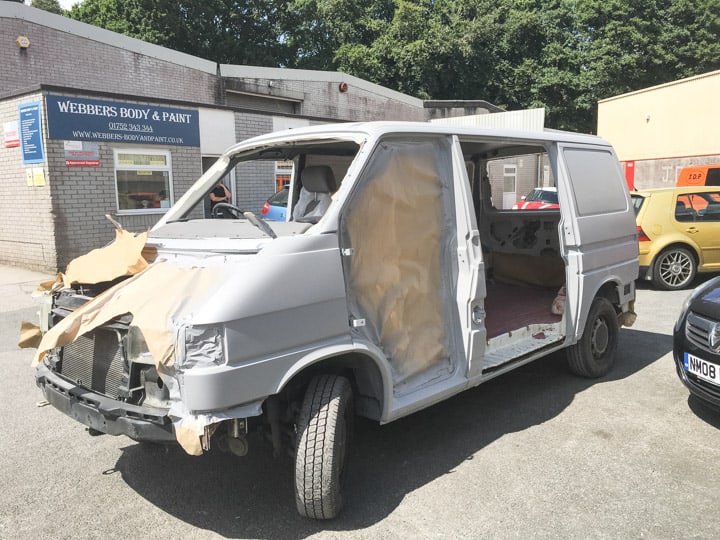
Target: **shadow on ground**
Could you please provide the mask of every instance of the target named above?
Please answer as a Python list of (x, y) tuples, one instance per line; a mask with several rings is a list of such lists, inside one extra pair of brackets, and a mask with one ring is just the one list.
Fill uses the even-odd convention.
[(692, 394), (689, 394), (688, 399), (688, 405), (691, 411), (699, 418), (708, 424), (720, 430), (720, 411), (711, 407), (700, 399)]
[(527, 429), (556, 417), (582, 392), (592, 385), (627, 378), (666, 355), (672, 347), (671, 336), (627, 329), (621, 332), (620, 352), (631, 344), (636, 353), (621, 356), (611, 374), (598, 380), (587, 380), (570, 375), (566, 370), (564, 354), (556, 354), (509, 373), (423, 411), (384, 426), (368, 421), (358, 421), (346, 487), (346, 508), (338, 519), (327, 522), (313, 522), (299, 517), (294, 506), (291, 459), (273, 460), (267, 447), (257, 444), (246, 458), (212, 452), (200, 457), (189, 457), (176, 447), (150, 447), (136, 443), (125, 447), (115, 469), (133, 490), (165, 512), (191, 525), (233, 538), (304, 538), (320, 531), (358, 530), (371, 526), (388, 516), (410, 492), (446, 474), (503, 435)]

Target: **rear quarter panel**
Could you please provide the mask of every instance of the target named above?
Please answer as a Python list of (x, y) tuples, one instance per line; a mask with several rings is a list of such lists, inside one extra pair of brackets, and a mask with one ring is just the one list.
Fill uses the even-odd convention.
[(634, 281), (638, 276), (638, 246), (635, 217), (626, 183), (613, 148), (608, 145), (559, 144), (554, 150), (558, 171), (560, 205), (562, 213), (561, 232), (568, 264), (567, 279), (567, 304), (570, 328), (577, 338), (581, 336), (592, 300), (603, 285), (610, 282), (616, 284), (621, 304), (634, 299)]

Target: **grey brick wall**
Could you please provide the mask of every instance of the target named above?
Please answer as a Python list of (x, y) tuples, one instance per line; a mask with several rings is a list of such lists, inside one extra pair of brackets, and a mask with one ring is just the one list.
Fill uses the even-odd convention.
[[(32, 42), (28, 49), (22, 50), (9, 40), (0, 48), (4, 59), (0, 66), (0, 94), (40, 84), (89, 89), (94, 91), (193, 102), (200, 104), (228, 104), (243, 107), (242, 95), (235, 95), (233, 99), (218, 95), (221, 82), (214, 74), (89, 39), (53, 28), (18, 19), (0, 17), (0, 35), (9, 36), (26, 35)], [(244, 79), (241, 84), (268, 96), (291, 96), (299, 101), (294, 108), (295, 114), (345, 121), (378, 120), (411, 120), (424, 121), (427, 113), (423, 108), (390, 98), (381, 93), (349, 84), (348, 92), (340, 92), (335, 81), (292, 80), (293, 70), (288, 70), (287, 79)]]
[[(54, 272), (57, 268), (53, 207), (51, 189), (55, 179), (50, 176), (47, 163), (35, 165), (23, 165), (20, 147), (8, 148), (0, 141), (0, 262)], [(29, 94), (18, 98), (0, 101), (0, 129), (3, 123), (18, 119), (18, 104), (42, 100), (41, 94)], [(41, 168), (45, 176), (45, 186), (27, 186), (26, 171), (34, 168)], [(47, 135), (47, 126), (43, 117), (43, 135)], [(43, 140), (46, 156), (48, 153), (48, 140)]]
[[(174, 100), (185, 100), (200, 103), (216, 103), (217, 82), (215, 75), (123, 49), (20, 19), (0, 17), (0, 36), (4, 36), (3, 43), (0, 47), (3, 57), (0, 67), (0, 94), (41, 84), (93, 89), (99, 91)], [(29, 49), (20, 49), (14, 42), (14, 38), (20, 35), (27, 36), (31, 42)]]
[[(488, 174), (490, 179), (492, 199), (495, 206), (499, 209), (503, 208), (504, 174), (504, 165), (514, 165), (517, 167), (516, 172), (516, 202), (523, 196), (528, 194), (530, 190), (538, 185), (538, 174), (542, 179), (542, 169), (539, 170), (538, 163), (538, 154), (529, 154), (521, 156), (491, 161), (488, 165)], [(543, 155), (540, 167), (547, 163), (547, 159)], [(552, 178), (552, 173), (550, 173), (551, 179), (551, 184), (554, 185)]]
[[(259, 213), (265, 201), (275, 190), (275, 167), (274, 162), (252, 162), (238, 165), (235, 170), (235, 184), (237, 189), (236, 200), (237, 204), (241, 209)], [(236, 113), (235, 118), (236, 138), (238, 142), (273, 131), (272, 117), (260, 114)]]
[[(158, 213), (123, 215), (117, 212), (113, 145), (99, 143), (101, 167), (65, 167), (63, 141), (50, 140), (49, 167), (55, 171), (52, 187), (53, 204), (55, 211), (58, 263), (61, 270), (72, 259), (110, 242), (114, 237), (114, 227), (104, 216), (108, 213), (126, 229), (133, 232), (147, 231), (163, 216)], [(201, 159), (199, 147), (178, 147), (151, 145), (153, 150), (169, 150), (171, 155), (172, 187), (174, 201), (180, 198), (201, 174)], [(141, 151), (150, 147), (139, 145), (122, 145), (124, 149)]]

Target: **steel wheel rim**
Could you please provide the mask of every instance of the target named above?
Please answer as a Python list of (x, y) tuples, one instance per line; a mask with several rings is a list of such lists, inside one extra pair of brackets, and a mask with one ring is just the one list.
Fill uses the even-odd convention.
[(663, 281), (670, 286), (681, 286), (687, 283), (690, 279), (692, 267), (692, 262), (688, 256), (684, 253), (679, 251), (674, 251), (665, 255), (659, 262), (659, 274)]
[(599, 318), (594, 322), (591, 337), (591, 343), (592, 353), (595, 358), (599, 358), (607, 351), (610, 339), (608, 326), (604, 318)]

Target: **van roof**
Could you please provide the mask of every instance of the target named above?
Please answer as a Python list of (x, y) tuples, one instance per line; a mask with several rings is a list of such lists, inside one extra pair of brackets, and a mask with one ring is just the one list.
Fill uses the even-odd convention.
[(449, 126), (436, 123), (395, 121), (391, 122), (380, 121), (376, 122), (365, 122), (325, 124), (298, 128), (269, 133), (248, 139), (231, 147), (228, 151), (233, 152), (243, 148), (265, 143), (271, 143), (288, 139), (303, 138), (311, 139), (315, 137), (350, 136), (354, 134), (364, 136), (378, 136), (394, 133), (443, 134), (452, 134), (493, 138), (503, 138), (520, 140), (577, 143), (610, 146), (608, 142), (597, 136), (556, 130), (528, 131), (500, 128), (468, 127)]

